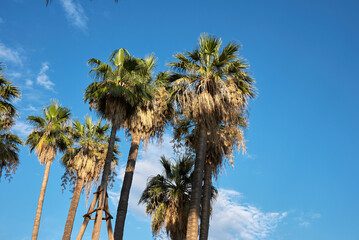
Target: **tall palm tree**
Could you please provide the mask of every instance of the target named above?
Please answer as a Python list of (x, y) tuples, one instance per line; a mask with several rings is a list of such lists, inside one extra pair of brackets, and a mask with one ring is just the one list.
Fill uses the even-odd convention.
[(12, 101), (20, 97), (20, 92), (18, 87), (13, 85), (12, 83), (5, 78), (2, 72), (3, 66), (0, 61), (0, 179), (4, 170), (5, 172), (5, 177), (11, 178), (11, 174), (14, 174), (16, 170), (19, 163), (19, 159), (18, 155), (19, 151), (19, 145), (23, 145), (21, 139), (16, 135), (12, 133), (11, 128), (14, 124), (14, 118), (17, 114), (16, 108), (12, 105)]
[[(164, 174), (155, 176), (150, 178), (144, 191), (138, 203), (142, 203), (146, 205), (146, 213), (152, 215), (152, 221), (151, 226), (153, 235), (158, 235), (164, 226), (167, 233), (172, 240), (181, 240), (186, 239), (187, 220), (188, 216), (191, 192), (191, 177), (192, 177), (194, 161), (191, 155), (186, 155), (179, 159), (174, 163), (162, 156), (160, 160), (164, 170)], [(211, 197), (214, 199), (218, 191), (212, 186), (211, 191)]]
[(173, 82), (174, 87), (177, 89), (176, 94), (180, 113), (187, 118), (194, 119), (198, 133), (196, 149), (196, 157), (194, 174), (193, 191), (191, 198), (187, 231), (187, 240), (195, 240), (198, 238), (198, 224), (200, 213), (200, 205), (202, 186), (203, 173), (206, 154), (208, 130), (216, 127), (221, 124), (226, 124), (235, 121), (248, 103), (248, 99), (255, 96), (254, 80), (245, 71), (248, 66), (243, 59), (238, 57), (239, 45), (235, 43), (230, 43), (221, 50), (222, 39), (205, 34), (202, 34), (199, 40), (199, 46), (196, 47), (193, 52), (179, 53), (175, 55), (176, 61), (169, 64), (179, 75), (178, 79)]
[[(139, 104), (151, 97), (148, 91), (148, 86), (144, 83), (136, 79), (140, 70), (141, 72), (142, 61), (131, 56), (127, 50), (123, 49), (113, 51), (109, 58), (109, 63), (103, 63), (99, 60), (93, 58), (88, 61), (89, 65), (94, 68), (89, 72), (94, 76), (95, 81), (88, 86), (85, 92), (85, 101), (89, 101), (90, 107), (96, 109), (99, 114), (109, 120), (112, 125), (111, 134), (109, 140), (108, 149), (100, 186), (99, 206), (104, 206), (104, 201), (107, 189), (108, 178), (111, 168), (111, 163), (116, 135), (116, 131), (122, 126), (124, 122), (136, 109)], [(100, 232), (103, 211), (101, 207), (98, 211), (93, 232), (92, 239), (98, 240)]]
[(39, 116), (30, 116), (26, 119), (36, 128), (27, 136), (26, 144), (30, 146), (30, 152), (34, 151), (38, 157), (40, 164), (45, 164), (45, 170), (37, 207), (32, 236), (32, 240), (36, 240), (37, 239), (40, 223), (42, 209), (46, 188), (49, 175), (50, 167), (56, 155), (57, 151), (65, 151), (71, 143), (71, 141), (66, 134), (67, 130), (66, 124), (70, 117), (70, 110), (57, 104), (56, 102), (52, 102), (49, 106), (43, 109), (43, 117)]
[[(65, 184), (69, 182), (75, 185), (72, 199), (67, 219), (62, 240), (70, 240), (74, 221), (78, 204), (83, 187), (85, 185), (87, 196), (91, 190), (92, 185), (98, 183), (103, 168), (107, 150), (108, 136), (105, 132), (110, 128), (108, 124), (102, 125), (101, 121), (93, 123), (91, 118), (87, 116), (85, 119), (85, 124), (81, 124), (79, 120), (75, 120), (69, 134), (75, 142), (73, 146), (69, 147), (62, 158), (62, 162), (66, 168), (66, 171), (63, 177)], [(115, 154), (112, 164), (113, 169), (117, 164), (117, 159)], [(115, 152), (117, 152), (115, 146)]]
[(141, 140), (147, 143), (151, 137), (158, 136), (156, 137), (161, 137), (164, 131), (166, 124), (170, 118), (172, 111), (172, 106), (169, 100), (169, 94), (163, 81), (163, 79), (157, 78), (157, 81), (152, 81), (152, 72), (155, 65), (155, 60), (153, 55), (143, 60), (143, 65), (142, 69), (138, 75), (138, 79), (148, 86), (151, 91), (152, 98), (139, 104), (131, 116), (128, 117), (124, 123), (124, 128), (126, 129), (127, 133), (131, 135), (131, 146), (129, 154), (118, 206), (115, 227), (115, 239), (123, 239), (124, 228), (128, 205), (130, 191), (132, 183), (139, 145)]

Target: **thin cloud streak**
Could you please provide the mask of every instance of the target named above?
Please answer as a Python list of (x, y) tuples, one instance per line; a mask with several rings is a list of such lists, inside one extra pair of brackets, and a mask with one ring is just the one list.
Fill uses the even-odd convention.
[(62, 7), (64, 8), (66, 15), (67, 20), (74, 26), (84, 31), (87, 29), (87, 21), (88, 19), (80, 3), (76, 2), (75, 2), (72, 0), (61, 0)]
[(22, 65), (22, 62), (19, 51), (13, 50), (6, 46), (2, 43), (0, 43), (0, 59), (2, 59), (2, 61), (6, 63), (7, 62), (11, 62), (13, 63)]

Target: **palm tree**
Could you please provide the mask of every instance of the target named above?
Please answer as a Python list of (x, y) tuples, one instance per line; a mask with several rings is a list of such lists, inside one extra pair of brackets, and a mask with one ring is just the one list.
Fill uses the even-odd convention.
[(14, 174), (16, 170), (19, 163), (19, 159), (18, 155), (19, 151), (19, 145), (23, 145), (21, 139), (16, 135), (11, 132), (11, 128), (14, 124), (14, 118), (17, 114), (16, 108), (12, 104), (11, 102), (20, 97), (20, 92), (17, 86), (12, 85), (12, 83), (5, 78), (2, 72), (3, 67), (0, 61), (0, 179), (4, 170), (5, 172), (5, 177), (9, 177), (11, 180), (11, 174)]
[[(108, 149), (101, 181), (100, 189), (101, 193), (99, 197), (99, 205), (103, 206), (107, 188), (108, 177), (110, 173), (115, 140), (116, 136), (116, 132), (124, 123), (127, 118), (133, 114), (140, 103), (151, 98), (148, 87), (145, 83), (138, 81), (137, 77), (143, 65), (143, 61), (132, 57), (125, 48), (114, 51), (109, 58), (109, 63), (103, 63), (99, 60), (93, 58), (88, 61), (89, 65), (94, 68), (89, 72), (94, 76), (95, 81), (88, 86), (85, 92), (85, 101), (89, 101), (90, 107), (96, 109), (99, 114), (109, 120), (112, 124), (111, 134), (109, 140)], [(103, 210), (99, 206), (92, 237), (94, 239), (99, 239)]]
[[(149, 179), (146, 187), (138, 203), (142, 203), (146, 204), (146, 213), (152, 215), (152, 221), (151, 226), (153, 235), (158, 235), (164, 226), (167, 234), (174, 240), (181, 240), (186, 239), (187, 220), (188, 216), (191, 192), (191, 181), (193, 170), (194, 161), (191, 155), (185, 155), (174, 163), (162, 156), (160, 160), (164, 170), (164, 175), (159, 174)], [(212, 186), (211, 189), (211, 197), (214, 199), (218, 191)]]
[(30, 152), (36, 151), (35, 152), (38, 157), (40, 164), (45, 164), (45, 170), (42, 185), (38, 202), (35, 220), (33, 229), (32, 240), (37, 240), (43, 203), (51, 164), (56, 155), (57, 151), (65, 151), (71, 142), (66, 133), (66, 124), (70, 117), (70, 110), (57, 104), (56, 102), (52, 102), (49, 106), (43, 109), (43, 117), (39, 116), (30, 116), (26, 118), (35, 128), (26, 139), (26, 144), (30, 146)]
[(198, 237), (198, 224), (200, 213), (200, 205), (203, 175), (207, 144), (208, 129), (216, 128), (221, 124), (225, 124), (235, 122), (240, 114), (248, 103), (248, 99), (255, 96), (254, 80), (244, 71), (248, 66), (243, 59), (238, 57), (239, 45), (235, 43), (230, 43), (220, 51), (221, 45), (221, 39), (205, 34), (202, 34), (199, 40), (199, 46), (196, 47), (193, 52), (179, 53), (175, 55), (176, 61), (169, 64), (179, 75), (178, 79), (173, 82), (176, 91), (177, 101), (180, 113), (185, 117), (195, 121), (198, 132), (196, 148), (196, 157), (194, 175), (193, 189), (189, 213), (187, 232), (187, 240), (196, 240)]
[(173, 115), (173, 108), (169, 99), (169, 93), (166, 89), (167, 83), (162, 74), (158, 74), (156, 81), (152, 81), (152, 72), (155, 65), (154, 55), (153, 55), (143, 60), (143, 66), (138, 78), (141, 81), (148, 86), (151, 91), (152, 99), (142, 102), (135, 111), (124, 123), (124, 127), (131, 136), (131, 146), (129, 154), (124, 178), (119, 202), (117, 212), (115, 228), (115, 239), (123, 239), (124, 227), (127, 212), (130, 189), (131, 188), (138, 151), (141, 139), (146, 144), (150, 138), (156, 136), (160, 138), (164, 132), (164, 128)]
[[(74, 187), (73, 195), (62, 240), (70, 240), (74, 221), (78, 204), (84, 184), (88, 196), (90, 192), (92, 185), (98, 183), (103, 168), (107, 150), (108, 136), (105, 132), (110, 128), (108, 124), (102, 125), (101, 121), (93, 123), (91, 118), (87, 116), (85, 119), (85, 124), (82, 125), (79, 120), (75, 120), (71, 129), (70, 134), (75, 142), (74, 146), (69, 147), (62, 158), (62, 162), (66, 168), (66, 171), (62, 179), (65, 181), (64, 184), (69, 183), (73, 183)], [(117, 160), (115, 156), (112, 163), (112, 169), (117, 165)]]

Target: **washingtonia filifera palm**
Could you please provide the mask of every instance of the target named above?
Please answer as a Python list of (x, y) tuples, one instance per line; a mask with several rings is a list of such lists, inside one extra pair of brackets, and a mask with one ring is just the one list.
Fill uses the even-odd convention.
[[(90, 107), (95, 109), (101, 115), (109, 120), (112, 125), (111, 134), (109, 140), (108, 149), (101, 181), (100, 189), (101, 193), (99, 197), (99, 206), (103, 206), (107, 188), (108, 177), (110, 173), (111, 163), (116, 135), (116, 131), (124, 124), (125, 120), (131, 116), (136, 110), (138, 105), (151, 98), (147, 84), (139, 79), (145, 65), (142, 59), (135, 58), (130, 55), (126, 49), (120, 49), (113, 52), (110, 56), (109, 63), (103, 63), (99, 60), (95, 59), (89, 59), (88, 64), (94, 68), (89, 73), (94, 76), (95, 81), (86, 88), (85, 95), (85, 101), (89, 101)], [(101, 207), (98, 211), (93, 232), (92, 239), (99, 239), (103, 211)]]
[[(189, 211), (189, 207), (191, 192), (191, 177), (193, 170), (194, 161), (190, 154), (180, 158), (174, 163), (170, 161), (163, 156), (160, 160), (164, 170), (164, 174), (151, 177), (148, 181), (146, 188), (138, 202), (146, 205), (146, 213), (152, 215), (152, 221), (151, 226), (153, 235), (158, 235), (164, 226), (167, 233), (173, 240), (182, 240), (186, 239), (187, 220)], [(218, 191), (212, 186), (211, 191), (211, 198), (214, 199)]]
[(207, 144), (207, 138), (209, 129), (217, 128), (221, 124), (228, 124), (236, 121), (248, 103), (248, 99), (255, 96), (254, 80), (250, 77), (246, 71), (248, 66), (243, 59), (239, 58), (238, 54), (240, 47), (237, 43), (230, 43), (221, 50), (221, 39), (210, 36), (206, 34), (202, 34), (199, 40), (199, 46), (195, 48), (193, 52), (179, 53), (175, 55), (176, 61), (169, 64), (179, 75), (178, 79), (173, 82), (179, 112), (185, 117), (194, 120), (198, 131), (196, 150), (196, 159), (195, 163), (193, 191), (191, 200), (187, 231), (187, 240), (196, 240), (198, 237), (198, 224), (200, 213), (201, 186), (205, 161)]
[(26, 144), (30, 146), (30, 152), (34, 151), (37, 156), (40, 163), (45, 165), (45, 170), (42, 185), (38, 202), (32, 237), (32, 240), (37, 239), (40, 222), (43, 203), (48, 179), (51, 164), (56, 155), (57, 151), (65, 151), (71, 142), (67, 135), (67, 123), (70, 117), (70, 110), (57, 104), (56, 102), (52, 102), (49, 106), (43, 109), (43, 117), (39, 116), (30, 116), (26, 119), (36, 128), (27, 136)]
[(17, 114), (16, 108), (11, 104), (15, 99), (20, 98), (20, 92), (18, 87), (13, 85), (12, 83), (5, 78), (2, 72), (3, 67), (0, 61), (0, 179), (4, 170), (5, 172), (5, 177), (11, 178), (11, 174), (14, 174), (16, 170), (19, 163), (19, 159), (18, 155), (19, 151), (19, 145), (23, 145), (21, 139), (11, 131), (11, 128), (14, 124), (14, 118)]
[(156, 81), (153, 81), (152, 72), (155, 65), (155, 60), (153, 55), (143, 60), (144, 67), (138, 76), (138, 79), (147, 85), (151, 91), (152, 98), (146, 101), (141, 102), (133, 113), (124, 123), (124, 127), (129, 135), (131, 136), (131, 146), (129, 154), (118, 206), (115, 227), (115, 239), (123, 239), (125, 221), (127, 212), (129, 196), (139, 147), (141, 140), (146, 144), (152, 136), (161, 138), (164, 131), (164, 128), (171, 117), (173, 112), (173, 108), (169, 99), (169, 94), (163, 79), (157, 77)]
[[(98, 183), (101, 174), (103, 169), (107, 150), (108, 138), (106, 131), (110, 128), (108, 124), (102, 125), (101, 121), (93, 123), (91, 118), (87, 116), (85, 119), (85, 124), (81, 124), (79, 120), (75, 120), (72, 127), (70, 129), (70, 135), (74, 141), (74, 146), (69, 147), (62, 158), (62, 162), (66, 168), (66, 171), (62, 179), (64, 181), (63, 185), (69, 183), (75, 186), (74, 188), (73, 195), (62, 240), (70, 240), (74, 221), (78, 204), (83, 186), (85, 186), (87, 196), (89, 196), (92, 186)], [(112, 169), (117, 166), (117, 155), (118, 153), (116, 145), (115, 147), (115, 154), (112, 163)]]

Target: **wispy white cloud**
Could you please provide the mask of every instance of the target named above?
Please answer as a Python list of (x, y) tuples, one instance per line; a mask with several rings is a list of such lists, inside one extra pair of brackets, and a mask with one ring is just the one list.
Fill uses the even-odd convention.
[(321, 218), (321, 214), (319, 213), (314, 213), (312, 212), (308, 213), (300, 212), (299, 216), (298, 216), (293, 219), (298, 222), (298, 226), (307, 228), (308, 227), (317, 219)]
[(28, 105), (28, 107), (20, 109), (21, 111), (32, 112), (34, 113), (35, 111), (35, 113), (40, 111), (41, 109), (42, 108), (37, 108), (31, 105)]
[(20, 78), (24, 75), (20, 72), (8, 72), (7, 75), (11, 78)]
[(88, 19), (80, 3), (79, 3), (75, 0), (61, 0), (61, 2), (66, 14), (66, 17), (70, 23), (71, 24), (80, 29), (84, 31), (87, 29), (87, 21)]
[(44, 87), (49, 90), (53, 90), (53, 88), (55, 84), (51, 81), (50, 80), (46, 72), (49, 70), (49, 64), (48, 62), (44, 62), (43, 64), (42, 62), (42, 66), (36, 79), (38, 84)]
[(20, 53), (16, 50), (14, 50), (6, 46), (2, 43), (0, 43), (0, 59), (5, 62), (11, 62), (13, 63), (22, 65), (22, 60), (20, 56)]
[(3, 18), (0, 17), (0, 24), (4, 22)]
[[(211, 219), (210, 239), (236, 240), (259, 240), (267, 238), (275, 229), (280, 221), (287, 215), (287, 212), (264, 212), (252, 205), (240, 203), (242, 194), (236, 191), (228, 189), (219, 189), (219, 193), (216, 201), (213, 207), (213, 215)], [(137, 204), (150, 176), (154, 176), (162, 172), (162, 167), (159, 160), (162, 155), (169, 157), (174, 157), (170, 135), (165, 135), (162, 145), (158, 145), (151, 142), (145, 150), (141, 150), (138, 158), (130, 195), (129, 206), (129, 213), (140, 219), (150, 220), (150, 218), (145, 216), (145, 206)], [(109, 194), (112, 204), (117, 206), (120, 195), (120, 189), (113, 189)], [(125, 170), (125, 164), (119, 168), (118, 177), (122, 183)]]
[(26, 86), (32, 86), (33, 85), (33, 81), (29, 79), (26, 79), (25, 82)]
[(17, 120), (12, 128), (12, 129), (15, 133), (19, 134), (20, 137), (25, 138), (29, 135), (32, 130), (32, 126), (25, 122), (20, 120)]
[(219, 189), (217, 199), (213, 207), (213, 213), (210, 231), (210, 239), (214, 239), (231, 240), (235, 239), (240, 240), (255, 240), (266, 239), (275, 229), (280, 221), (287, 216), (287, 212), (263, 212), (259, 209), (248, 204), (244, 204), (240, 203), (240, 193), (232, 190), (224, 189)]

